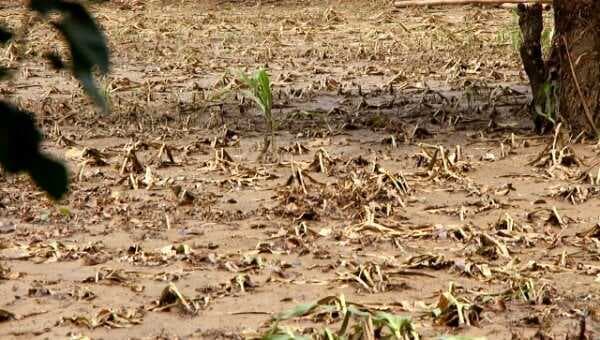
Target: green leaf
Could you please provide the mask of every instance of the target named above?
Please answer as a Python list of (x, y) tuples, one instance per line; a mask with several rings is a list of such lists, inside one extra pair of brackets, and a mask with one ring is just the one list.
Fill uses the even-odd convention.
[(53, 11), (57, 11), (63, 14), (62, 20), (54, 25), (64, 34), (73, 55), (74, 63), (75, 72), (90, 72), (94, 66), (98, 66), (101, 73), (106, 74), (109, 70), (109, 53), (105, 38), (92, 17), (88, 12), (81, 4), (59, 0), (31, 0), (31, 8), (45, 15)]
[(308, 337), (295, 335), (293, 334), (273, 334), (271, 335), (265, 336), (261, 339), (264, 340), (310, 340), (310, 338)]
[(41, 136), (35, 127), (33, 118), (33, 114), (19, 109), (5, 102), (0, 102), (0, 162), (8, 172), (15, 173), (28, 170), (39, 155), (39, 144), (41, 140)]
[(419, 335), (415, 330), (412, 323), (411, 319), (407, 317), (403, 317), (396, 315), (384, 312), (377, 312), (373, 318), (374, 323), (378, 325), (384, 325), (394, 334), (398, 337), (407, 335), (412, 339), (419, 339)]
[(258, 71), (259, 95), (264, 106), (270, 111), (272, 107), (272, 94), (270, 80), (269, 76), (266, 70), (262, 69)]
[(91, 73), (82, 73), (76, 76), (79, 80), (82, 86), (97, 106), (101, 108), (103, 112), (108, 113), (110, 109), (107, 101), (105, 97), (101, 92), (96, 85), (95, 81)]
[(240, 80), (251, 90), (245, 93), (246, 96), (252, 98), (260, 108), (266, 116), (270, 116), (272, 108), (272, 90), (269, 75), (265, 69), (260, 69), (250, 77), (247, 75), (242, 73), (240, 76)]
[(315, 309), (318, 305), (318, 303), (306, 303), (304, 304), (300, 304), (291, 309), (278, 314), (274, 316), (274, 319), (279, 321), (286, 320), (297, 317), (305, 316)]
[(108, 73), (110, 64), (109, 59), (109, 52), (105, 38), (94, 20), (84, 7), (80, 4), (61, 0), (31, 0), (31, 9), (40, 12), (43, 16), (55, 11), (62, 13), (62, 20), (53, 24), (63, 35), (66, 40), (72, 55), (73, 65), (73, 74), (81, 83), (85, 91), (91, 96), (95, 103), (101, 107), (104, 112), (108, 112), (108, 104), (94, 82), (92, 72), (96, 66), (102, 75)]
[(41, 135), (34, 125), (33, 114), (19, 109), (7, 103), (0, 101), (0, 164), (10, 173), (16, 173), (24, 171), (28, 172), (34, 181), (54, 199), (58, 199), (66, 193), (68, 180), (66, 168), (61, 164), (40, 153), (39, 149), (39, 145), (41, 141)]
[(68, 186), (68, 176), (66, 168), (60, 163), (43, 155), (39, 155), (32, 166), (29, 170), (29, 174), (37, 185), (46, 192), (54, 199), (59, 199), (67, 192)]
[(70, 217), (71, 215), (71, 210), (67, 207), (60, 207), (58, 210), (61, 215), (66, 217)]
[(282, 328), (275, 326), (269, 330), (269, 332), (261, 337), (261, 340), (310, 340), (310, 338), (294, 334), (294, 332), (288, 329)]
[(57, 71), (62, 69), (66, 66), (65, 65), (61, 57), (58, 53), (54, 52), (51, 52), (44, 54), (43, 57), (48, 60), (52, 68)]
[(354, 306), (351, 305), (347, 307), (347, 311), (351, 314), (357, 316), (366, 317), (370, 315), (371, 314), (367, 311), (363, 311)]

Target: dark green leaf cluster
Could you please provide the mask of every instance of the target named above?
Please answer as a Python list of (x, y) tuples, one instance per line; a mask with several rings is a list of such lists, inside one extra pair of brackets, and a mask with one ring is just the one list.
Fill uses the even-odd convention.
[(53, 198), (60, 198), (67, 191), (67, 172), (64, 166), (60, 163), (48, 157), (40, 152), (39, 147), (41, 140), (41, 136), (35, 126), (32, 114), (21, 110), (5, 102), (0, 101), (0, 162), (8, 173), (28, 172), (34, 181)]
[[(0, 163), (8, 173), (27, 172), (37, 184), (53, 198), (58, 199), (66, 193), (68, 188), (68, 180), (66, 168), (60, 163), (48, 157), (40, 152), (41, 134), (36, 128), (33, 114), (19, 109), (8, 103), (0, 100)], [(87, 93), (104, 112), (108, 112), (108, 105), (95, 84), (93, 74), (95, 67), (101, 74), (106, 74), (109, 70), (109, 53), (105, 38), (92, 17), (82, 5), (74, 2), (59, 0), (31, 0), (30, 9), (46, 16), (52, 12), (57, 12), (61, 14), (61, 20), (52, 23), (55, 28), (61, 32), (71, 52), (72, 62), (70, 67), (73, 74), (80, 82)], [(56, 69), (66, 66), (59, 55), (54, 54), (47, 57)], [(0, 27), (0, 44), (4, 44), (12, 38), (12, 34), (7, 30)], [(0, 66), (0, 79), (7, 74), (6, 69)]]

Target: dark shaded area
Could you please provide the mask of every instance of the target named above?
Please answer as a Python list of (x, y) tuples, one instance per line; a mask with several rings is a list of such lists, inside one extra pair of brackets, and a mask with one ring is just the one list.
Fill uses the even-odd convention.
[(525, 5), (521, 4), (518, 6), (519, 24), (522, 35), (523, 41), (520, 49), (520, 53), (524, 68), (529, 79), (532, 92), (533, 100), (531, 106), (531, 113), (533, 113), (536, 132), (542, 134), (548, 131), (555, 124), (557, 116), (554, 94), (555, 86), (555, 71), (555, 57), (554, 48), (548, 61), (544, 61), (543, 53), (541, 44), (544, 27), (543, 20), (543, 13), (544, 9), (541, 4)]
[(0, 27), (0, 43), (5, 43), (12, 38), (12, 34), (4, 28)]
[(65, 167), (61, 164), (40, 153), (39, 147), (42, 139), (41, 135), (35, 126), (32, 113), (21, 110), (5, 102), (0, 102), (0, 162), (9, 173), (28, 172), (36, 183), (52, 197), (57, 199), (63, 196), (67, 190), (67, 172)]

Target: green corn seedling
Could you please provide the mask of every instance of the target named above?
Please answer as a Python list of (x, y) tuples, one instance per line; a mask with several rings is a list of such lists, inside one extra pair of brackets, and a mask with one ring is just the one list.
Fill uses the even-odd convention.
[(266, 333), (258, 339), (263, 340), (303, 340), (307, 337), (297, 335), (290, 330), (280, 325), (283, 321), (317, 316), (331, 313), (339, 316), (339, 329), (334, 331), (327, 328), (316, 327), (311, 339), (321, 340), (374, 339), (377, 333), (378, 339), (387, 340), (419, 340), (420, 337), (409, 318), (380, 311), (375, 311), (361, 305), (346, 300), (343, 294), (339, 296), (327, 296), (315, 302), (300, 304), (289, 310), (274, 315), (271, 321), (272, 325)]
[(276, 154), (275, 139), (275, 124), (272, 113), (272, 109), (273, 99), (270, 79), (269, 75), (265, 69), (260, 69), (250, 76), (244, 73), (241, 74), (240, 79), (250, 90), (245, 92), (245, 95), (253, 100), (258, 106), (264, 115), (266, 123), (268, 127), (268, 134), (265, 134), (264, 143), (264, 147), (260, 157), (264, 158), (270, 148), (273, 156)]

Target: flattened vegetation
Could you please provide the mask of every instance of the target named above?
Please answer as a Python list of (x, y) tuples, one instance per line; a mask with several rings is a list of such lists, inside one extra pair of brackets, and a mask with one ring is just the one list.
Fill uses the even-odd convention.
[[(495, 339), (598, 334), (600, 228), (597, 214), (600, 175), (597, 144), (557, 129), (552, 136), (534, 136), (527, 112), (528, 92), (515, 48), (514, 17), (508, 10), (472, 7), (394, 10), (388, 1), (328, 3), (319, 2), (177, 1), (111, 1), (91, 6), (111, 41), (115, 69), (101, 83), (114, 109), (111, 117), (97, 114), (74, 81), (44, 65), (32, 64), (0, 87), (0, 93), (34, 112), (46, 135), (45, 148), (70, 164), (72, 191), (66, 200), (53, 204), (25, 177), (0, 177), (0, 337), (5, 338), (185, 338), (212, 339), (358, 336), (409, 339), (462, 335)], [(252, 72), (265, 65), (271, 75), (278, 158), (261, 160), (266, 125), (258, 110), (242, 94), (240, 71)], [(30, 28), (32, 40), (11, 45), (0, 55), (8, 65), (35, 44), (36, 50), (64, 52), (62, 46), (48, 45), (50, 28), (37, 23)], [(13, 27), (20, 25), (23, 9), (13, 5), (4, 19)]]

